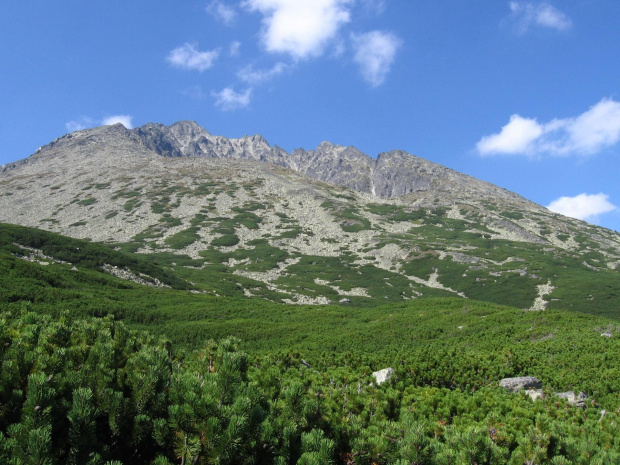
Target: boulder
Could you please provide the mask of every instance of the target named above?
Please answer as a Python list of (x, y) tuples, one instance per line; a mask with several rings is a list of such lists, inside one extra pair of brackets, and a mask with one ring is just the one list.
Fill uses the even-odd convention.
[(375, 379), (377, 385), (381, 385), (382, 383), (391, 379), (395, 371), (393, 368), (389, 367), (384, 369), (383, 369), (376, 372), (372, 373), (372, 375)]
[(542, 389), (527, 389), (526, 391), (525, 389), (526, 396), (527, 395), (534, 401), (544, 397), (544, 394)]
[(558, 397), (566, 399), (569, 404), (576, 407), (581, 407), (586, 408), (586, 401), (588, 397), (585, 393), (581, 392), (577, 395), (572, 391), (568, 391), (561, 393), (553, 393)]
[(508, 378), (502, 379), (499, 383), (500, 387), (504, 388), (511, 392), (517, 392), (521, 390), (540, 389), (542, 388), (542, 383), (539, 379), (535, 377), (528, 376), (526, 377), (522, 377)]

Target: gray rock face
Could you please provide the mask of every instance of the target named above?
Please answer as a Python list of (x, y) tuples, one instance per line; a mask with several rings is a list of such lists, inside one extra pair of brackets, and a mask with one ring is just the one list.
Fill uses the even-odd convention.
[(294, 150), (286, 166), (315, 179), (334, 184), (348, 187), (361, 192), (372, 193), (373, 162), (371, 158), (354, 147), (347, 147), (337, 146), (328, 142), (322, 142), (315, 151), (308, 151), (301, 149)]
[(538, 378), (529, 376), (527, 377), (522, 377), (508, 378), (502, 379), (499, 383), (500, 387), (504, 388), (511, 392), (517, 392), (521, 390), (538, 389), (542, 389), (542, 382)]
[(262, 136), (245, 136), (239, 139), (229, 139), (224, 137), (212, 135), (194, 122), (182, 121), (169, 126), (159, 124), (149, 123), (131, 131), (142, 141), (147, 148), (163, 156), (174, 157), (235, 158), (269, 162), (286, 166), (282, 159), (288, 154), (278, 147), (272, 148)]
[(150, 123), (130, 131), (132, 137), (138, 138), (145, 147), (163, 156), (172, 157), (196, 157), (241, 159), (268, 162), (288, 168), (315, 179), (383, 198), (393, 198), (420, 192), (441, 192), (453, 197), (469, 194), (478, 197), (490, 196), (521, 202), (525, 201), (522, 197), (493, 185), (401, 151), (393, 151), (380, 154), (374, 159), (353, 147), (345, 147), (326, 142), (321, 143), (316, 150), (295, 149), (291, 154), (276, 146), (271, 147), (261, 135), (247, 136), (237, 139), (231, 139), (211, 134), (194, 122), (182, 121), (168, 126)]
[(0, 166), (0, 172), (5, 172), (25, 163), (30, 163), (49, 152), (56, 152), (64, 146), (70, 147), (74, 150), (77, 145), (84, 148), (104, 145), (113, 150), (135, 153), (138, 145), (145, 152), (154, 153), (164, 157), (197, 157), (215, 159), (219, 158), (258, 161), (282, 166), (319, 181), (346, 187), (381, 198), (394, 198), (410, 195), (426, 196), (428, 202), (439, 196), (448, 201), (469, 196), (478, 199), (489, 197), (524, 204), (533, 204), (516, 194), (402, 151), (393, 151), (379, 154), (376, 160), (353, 147), (345, 147), (326, 142), (321, 143), (315, 150), (296, 149), (290, 154), (277, 146), (271, 146), (261, 135), (247, 136), (235, 139), (212, 135), (193, 121), (181, 121), (168, 126), (152, 123), (130, 130), (119, 124), (80, 131), (62, 136), (39, 150), (29, 158), (18, 162)]

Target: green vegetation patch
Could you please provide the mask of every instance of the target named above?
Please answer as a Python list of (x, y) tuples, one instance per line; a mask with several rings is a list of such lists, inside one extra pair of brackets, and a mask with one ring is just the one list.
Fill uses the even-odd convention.
[(111, 198), (113, 200), (120, 198), (129, 198), (138, 197), (142, 195), (141, 193), (142, 187), (139, 187), (132, 190), (121, 189), (116, 192), (115, 193)]
[(504, 211), (500, 213), (500, 215), (506, 218), (514, 220), (519, 220), (524, 219), (524, 215), (520, 212), (516, 211)]
[[(249, 308), (238, 305), (225, 312), (211, 313), (219, 301), (179, 314), (166, 324), (170, 330), (181, 329), (180, 320), (190, 330), (182, 335), (187, 340), (211, 327), (227, 323), (233, 331), (244, 327), (250, 341), (227, 338), (216, 342), (196, 341), (191, 351), (180, 351), (177, 345), (142, 332), (135, 333), (113, 318), (75, 318), (69, 312), (53, 316), (24, 308), (2, 313), (0, 356), (11, 369), (2, 370), (0, 382), (12, 388), (0, 425), (0, 462), (30, 463), (33, 455), (44, 457), (48, 463), (80, 463), (94, 455), (103, 463), (164, 464), (196, 462), (218, 449), (218, 463), (257, 463), (338, 464), (351, 457), (361, 464), (522, 463), (619, 463), (617, 397), (608, 393), (618, 386), (618, 363), (609, 342), (579, 334), (576, 324), (592, 324), (592, 320), (563, 320), (554, 313), (546, 322), (529, 314), (522, 323), (513, 310), (442, 300), (385, 309), (366, 318), (338, 308), (293, 309), (278, 313), (277, 319), (259, 319), (275, 308)], [(497, 378), (537, 372), (548, 389), (585, 389), (591, 396), (585, 409), (575, 409), (553, 395), (532, 403), (524, 394), (511, 394), (497, 387)], [(532, 327), (545, 331), (560, 322), (563, 338), (583, 350), (586, 360), (574, 356), (568, 345), (551, 340), (540, 343), (518, 342)], [(388, 366), (395, 368), (391, 379), (379, 387), (373, 382), (372, 371)], [(383, 334), (393, 353), (376, 343), (376, 334)], [(608, 355), (603, 378), (593, 372)], [(347, 340), (370, 344), (345, 350)], [(256, 322), (251, 326), (238, 316), (250, 313)], [(266, 342), (263, 334), (275, 331), (280, 338)], [(303, 348), (316, 343), (320, 334), (320, 349), (313, 351)], [(250, 348), (260, 340), (263, 346), (258, 352)], [(209, 441), (202, 441), (205, 431), (210, 431)], [(478, 347), (470, 344), (471, 339), (482, 342)], [(48, 440), (31, 441), (41, 435)]]
[(371, 229), (371, 225), (369, 220), (361, 215), (359, 211), (356, 207), (334, 202), (335, 201), (329, 200), (322, 203), (321, 207), (329, 211), (340, 224), (343, 231), (348, 232), (357, 232)]
[[(614, 320), (565, 309), (530, 312), (473, 299), (425, 298), (377, 305), (379, 294), (370, 307), (356, 308), (356, 297), (344, 306), (291, 306), (243, 297), (244, 292), (275, 300), (288, 297), (266, 289), (266, 285), (232, 274), (227, 267), (169, 253), (130, 256), (102, 245), (28, 228), (0, 224), (0, 386), (0, 463), (30, 463), (38, 456), (41, 463), (129, 463), (143, 465), (199, 462), (217, 448), (219, 463), (379, 464), (442, 463), (514, 464), (528, 463), (555, 464), (620, 463), (620, 358), (620, 315), (611, 300), (601, 304), (615, 309)], [(528, 259), (541, 279), (568, 280), (560, 304), (580, 299), (577, 289), (585, 285), (596, 301), (599, 295), (617, 295), (613, 274), (582, 267), (579, 256), (563, 251), (540, 252), (534, 245), (505, 242), (499, 248)], [(288, 267), (297, 274), (289, 284), (297, 293), (329, 292), (329, 286), (310, 288), (316, 276), (348, 290), (367, 278), (365, 288), (382, 280), (400, 291), (406, 285), (391, 273), (358, 265), (354, 255), (343, 253), (341, 257), (315, 257)], [(118, 279), (101, 271), (102, 262), (165, 280), (174, 277), (177, 284), (197, 281), (200, 290), (211, 290), (226, 298), (172, 289), (154, 289)], [(523, 393), (510, 393), (497, 386), (502, 377), (536, 376), (543, 382), (545, 397), (534, 402)], [(259, 239), (241, 253), (262, 257), (265, 268), (287, 256)], [(25, 245), (71, 264), (52, 263), (45, 266), (19, 259)], [(589, 395), (584, 408), (573, 407), (552, 392), (581, 391)], [(466, 265), (446, 259), (444, 277), (455, 280)], [(395, 370), (390, 380), (378, 386), (371, 373), (390, 366)], [(507, 284), (519, 277), (507, 273), (521, 262), (509, 262), (500, 267)], [(561, 258), (568, 271), (546, 269)], [(428, 252), (417, 261), (432, 261), (438, 256)], [(594, 250), (587, 263), (598, 263)]]
[(423, 219), (426, 215), (426, 210), (422, 209), (412, 210), (404, 206), (387, 204), (375, 204), (371, 203), (366, 205), (366, 209), (371, 213), (382, 216), (385, 219), (389, 221), (401, 222), (410, 221), (418, 221)]
[[(130, 269), (134, 274), (141, 274), (153, 277), (174, 288), (183, 289), (191, 289), (192, 287), (189, 283), (177, 278), (167, 270), (151, 261), (148, 257), (137, 255), (130, 255), (113, 249), (109, 246), (82, 240), (70, 238), (46, 231), (0, 223), (0, 251), (20, 254), (24, 251), (14, 244), (40, 249), (44, 254), (60, 261), (65, 261), (78, 267), (90, 270), (100, 270), (104, 264)], [(66, 279), (56, 275), (52, 270), (47, 270), (50, 274), (49, 282), (59, 283)], [(11, 273), (7, 270), (7, 279), (10, 279)], [(35, 291), (31, 300), (37, 300)], [(89, 297), (83, 297), (86, 302)], [(56, 286), (52, 284), (50, 290)]]
[(87, 206), (95, 204), (97, 201), (97, 199), (93, 197), (88, 197), (88, 198), (78, 201), (77, 204), (83, 206)]
[(224, 234), (217, 238), (216, 238), (211, 241), (211, 245), (215, 247), (231, 247), (237, 245), (239, 242), (239, 237), (235, 234)]
[(174, 249), (181, 249), (187, 247), (195, 242), (201, 238), (198, 233), (199, 227), (193, 226), (167, 237), (164, 241), (165, 244)]

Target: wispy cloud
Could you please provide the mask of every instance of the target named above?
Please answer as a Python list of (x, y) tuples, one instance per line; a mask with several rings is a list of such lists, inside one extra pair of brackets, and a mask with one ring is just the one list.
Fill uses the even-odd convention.
[(223, 110), (232, 110), (247, 107), (250, 102), (252, 89), (248, 88), (242, 93), (237, 92), (229, 87), (227, 87), (218, 92), (212, 92), (212, 95), (215, 99), (215, 104)]
[(196, 49), (196, 44), (186, 43), (182, 46), (174, 49), (167, 55), (167, 61), (173, 66), (189, 70), (197, 70), (201, 72), (213, 66), (214, 61), (217, 59), (220, 53), (219, 49), (202, 52)]
[(243, 68), (237, 73), (237, 77), (241, 80), (249, 84), (256, 85), (270, 80), (286, 71), (291, 66), (279, 61), (272, 68), (260, 70), (256, 70), (250, 65)]
[(371, 86), (375, 87), (383, 84), (389, 72), (395, 58), (396, 52), (403, 42), (393, 34), (379, 31), (373, 31), (368, 33), (352, 35), (352, 40), (354, 52), (354, 60), (360, 67), (363, 77)]
[(84, 129), (93, 127), (98, 125), (98, 122), (92, 118), (85, 116), (79, 118), (65, 123), (65, 126), (68, 132), (72, 132), (79, 131)]
[(578, 117), (555, 119), (547, 123), (540, 123), (535, 119), (513, 115), (499, 133), (483, 137), (476, 145), (479, 155), (517, 154), (530, 155), (550, 154), (555, 155), (593, 155), (620, 142), (620, 103), (610, 99), (603, 99)]
[(99, 120), (87, 116), (83, 116), (75, 120), (70, 121), (65, 124), (67, 131), (72, 132), (94, 127), (104, 125), (111, 125), (120, 123), (128, 129), (133, 129), (132, 121), (133, 117), (129, 115), (122, 115), (117, 115), (109, 116)]
[(603, 193), (595, 194), (589, 194), (583, 193), (573, 197), (568, 197), (564, 196), (557, 199), (550, 203), (547, 208), (552, 211), (567, 216), (578, 219), (592, 221), (596, 221), (600, 215), (619, 209), (609, 201), (609, 196)]
[(206, 11), (218, 20), (228, 26), (232, 24), (237, 16), (237, 12), (235, 8), (221, 1), (215, 0), (209, 3), (206, 8)]
[(387, 0), (361, 0), (361, 3), (366, 11), (370, 13), (377, 14), (381, 14), (385, 11), (386, 7)]
[(336, 37), (340, 27), (350, 21), (350, 13), (348, 5), (352, 4), (353, 0), (244, 0), (243, 5), (251, 11), (258, 11), (264, 16), (263, 20), (262, 41), (267, 51), (290, 54), (294, 59), (302, 59), (322, 54), (327, 44)]
[[(260, 55), (251, 58), (237, 68), (235, 81), (221, 90), (214, 90), (209, 93), (221, 109), (230, 110), (247, 107), (257, 87), (284, 74), (289, 74), (306, 60), (328, 57), (332, 60), (350, 60), (358, 66), (365, 81), (373, 88), (382, 85), (389, 74), (402, 40), (390, 32), (378, 31), (351, 33), (353, 17), (375, 16), (383, 13), (387, 6), (387, 0), (238, 0), (207, 0), (206, 11), (218, 20), (228, 25), (239, 19), (239, 15), (257, 13), (261, 19), (260, 38)], [(203, 71), (212, 67), (217, 59), (230, 60), (240, 55), (241, 42), (235, 40), (228, 45), (208, 51), (200, 51), (196, 44), (189, 42), (171, 51), (166, 58), (171, 65), (184, 69)], [(204, 98), (201, 87), (188, 88), (184, 93), (194, 98)], [(251, 63), (264, 63), (265, 55), (271, 55), (272, 62), (263, 68)], [(249, 54), (253, 47), (246, 49), (244, 43), (244, 55)]]
[(242, 45), (240, 41), (233, 41), (229, 46), (229, 55), (233, 57), (238, 56)]
[(206, 98), (210, 95), (203, 90), (202, 86), (198, 85), (194, 85), (187, 88), (181, 91), (182, 94), (196, 100), (201, 100)]
[(509, 5), (517, 32), (521, 33), (525, 33), (533, 26), (555, 29), (561, 31), (569, 29), (572, 25), (572, 20), (565, 14), (547, 2), (539, 3), (511, 1)]

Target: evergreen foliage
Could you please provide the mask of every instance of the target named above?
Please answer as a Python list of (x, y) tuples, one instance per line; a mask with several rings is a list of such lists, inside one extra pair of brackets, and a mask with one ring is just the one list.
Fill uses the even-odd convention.
[[(428, 298), (369, 308), (326, 306), (287, 306), (260, 300), (210, 296), (167, 288), (155, 289), (121, 280), (100, 271), (100, 263), (109, 263), (154, 276), (181, 278), (171, 273), (174, 256), (135, 257), (98, 245), (25, 228), (1, 227), (0, 244), (0, 463), (117, 465), (128, 464), (306, 464), (360, 465), (451, 464), (620, 464), (620, 326), (616, 320), (560, 310), (529, 312), (490, 303), (452, 298)], [(500, 378), (529, 375), (541, 378), (546, 396), (534, 402), (524, 393), (512, 394), (498, 387)], [(265, 241), (258, 240), (252, 269), (269, 270), (283, 257)], [(570, 391), (588, 393), (585, 409), (572, 406), (552, 392)], [(51, 258), (46, 266), (17, 258), (29, 251), (23, 246), (37, 248)], [(395, 369), (393, 377), (378, 387), (371, 373), (389, 366)], [(59, 261), (69, 256), (79, 267)], [(242, 281), (235, 275), (230, 286)], [(198, 265), (187, 257), (187, 266)]]
[[(491, 384), (475, 387), (434, 387), (412, 375), (410, 366), (401, 366), (392, 380), (380, 386), (373, 384), (366, 358), (349, 353), (336, 356), (329, 366), (316, 370), (297, 353), (286, 352), (250, 356), (238, 350), (240, 341), (232, 338), (206, 343), (196, 351), (175, 353), (171, 342), (129, 329), (111, 317), (74, 319), (67, 313), (55, 317), (31, 312), (26, 304), (22, 309), (0, 313), (0, 462), (10, 464), (305, 464), (525, 464), (616, 464), (620, 458), (618, 399), (608, 401), (604, 415), (594, 401), (584, 409), (574, 408), (552, 395), (534, 402), (523, 394), (511, 394)], [(449, 369), (440, 375), (437, 384), (451, 385)], [(470, 365), (463, 368), (475, 379), (476, 368)], [(447, 359), (445, 365), (466, 363)]]

